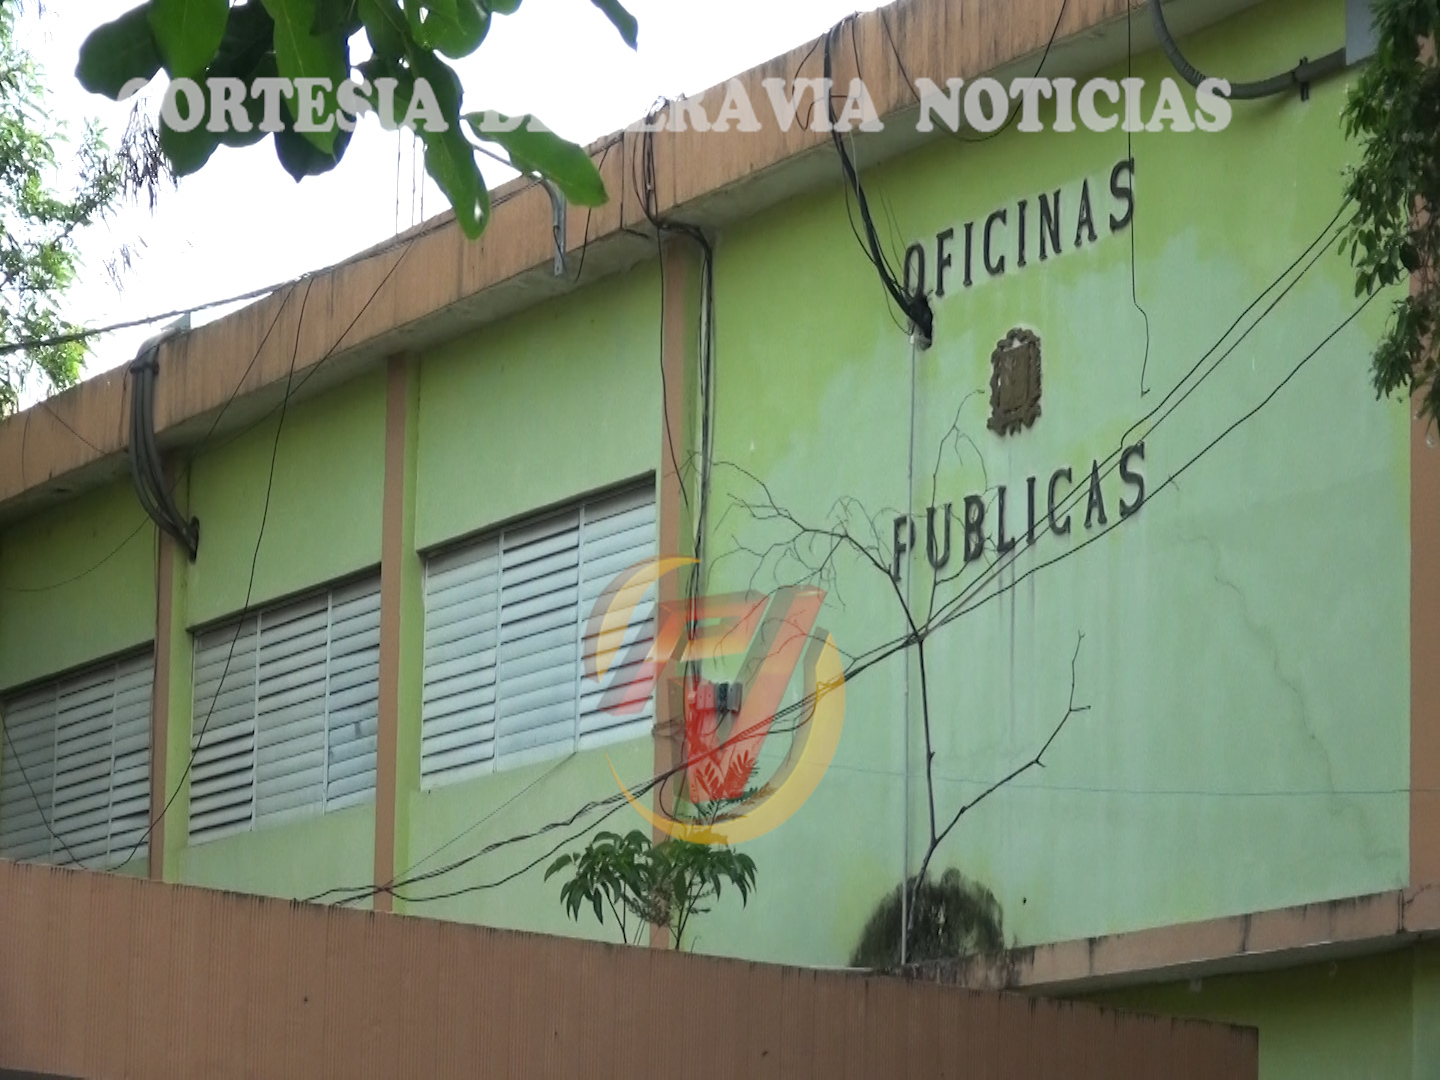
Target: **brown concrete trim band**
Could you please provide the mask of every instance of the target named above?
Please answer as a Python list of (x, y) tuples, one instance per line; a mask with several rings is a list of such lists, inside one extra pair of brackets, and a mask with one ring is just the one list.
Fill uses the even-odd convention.
[(1254, 1029), (1133, 1015), (1093, 1005), (969, 991), (856, 973), (816, 971), (536, 935), (211, 891), (44, 866), (0, 863), (0, 909), (15, 932), (0, 935), (0, 1069), (73, 1077), (473, 1077), (479, 1075), (517, 1077), (930, 1077), (963, 1073), (976, 1076), (1199, 1080), (1245, 1080), (1258, 1076), (1258, 1035)]
[[(336, 379), (398, 351), (423, 347), (575, 287), (568, 279), (553, 278), (549, 199), (543, 190), (521, 179), (496, 191), (493, 221), (481, 240), (468, 242), (446, 214), (388, 245), (308, 277), (303, 290), (291, 286), (162, 347), (155, 422), (162, 440), (173, 446), (198, 436), (205, 419), (237, 395), (226, 421), (243, 422), (248, 397), (275, 391), (291, 370), (302, 377), (323, 358)], [(811, 187), (839, 182), (823, 133), (771, 124), (756, 133), (626, 132), (601, 141), (591, 149), (613, 198), (593, 212), (569, 214), (567, 244), (572, 251), (588, 245), (586, 270), (597, 275), (626, 267), (653, 254), (653, 235), (634, 185), (643, 153), (653, 149), (656, 169), (655, 211), (709, 226), (731, 221)], [(901, 71), (938, 80), (996, 72), (1038, 54), (1056, 32), (1048, 66), (1055, 71), (1091, 69), (1124, 54), (1124, 32), (1111, 25), (1127, 12), (1127, 0), (1069, 0), (1057, 30), (1055, 5), (1048, 0), (903, 0), (850, 22), (836, 56), (835, 76), (842, 84), (862, 72), (879, 114), (893, 118), (915, 109), (915, 94)], [(114, 458), (124, 449), (124, 370), (116, 368), (0, 424), (0, 514), (28, 493), (95, 480), (118, 471)], [(818, 40), (738, 76), (753, 101), (768, 100), (762, 80), (821, 77), (824, 41)], [(1256, 0), (1193, 0), (1178, 30), (1223, 16)], [(866, 153), (871, 161), (919, 141), (902, 123)], [(724, 86), (701, 96), (713, 114), (725, 96)], [(1136, 47), (1148, 46), (1147, 27), (1136, 19)], [(304, 326), (300, 327), (301, 292), (306, 295)]]
[(1048, 992), (1068, 992), (1264, 969), (1383, 952), (1440, 935), (1440, 886), (1428, 886), (1210, 920), (1011, 950), (997, 957), (974, 958), (958, 963), (925, 967), (922, 977), (975, 989), (1020, 989)]

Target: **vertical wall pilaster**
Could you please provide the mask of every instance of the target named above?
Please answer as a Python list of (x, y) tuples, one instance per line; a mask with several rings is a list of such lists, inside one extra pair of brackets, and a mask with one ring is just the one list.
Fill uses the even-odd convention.
[[(415, 500), (419, 389), (419, 363), (406, 355), (388, 360), (386, 394), (385, 465), (382, 533), (380, 656), (374, 868), (374, 885), (389, 885), (409, 864), (409, 802), (419, 783), (421, 649), (423, 645), (423, 607), (421, 565), (415, 550)], [(394, 910), (392, 895), (381, 892), (374, 897), (374, 910)]]
[(188, 789), (192, 700), (192, 647), (187, 625), (189, 564), (187, 552), (172, 538), (158, 529), (158, 539), (154, 685), (152, 690), (150, 810), (151, 832), (148, 844), (148, 876), (155, 881), (177, 881), (178, 861), (188, 838)]
[[(662, 413), (659, 437), (658, 508), (660, 556), (693, 555), (699, 478), (698, 460), (699, 354), (701, 327), (701, 259), (692, 241), (677, 238), (664, 244), (661, 257), (662, 293)], [(677, 681), (666, 679), (656, 686), (656, 716), (654, 766), (657, 776), (675, 767), (681, 759), (684, 729), (682, 688)], [(686, 576), (682, 573), (664, 576), (657, 587), (660, 603), (673, 603), (685, 595)], [(651, 946), (669, 947), (668, 931), (652, 929)], [(665, 813), (658, 786), (654, 795), (656, 813)], [(657, 830), (654, 839), (658, 842), (665, 836)]]
[(167, 781), (168, 741), (170, 725), (172, 674), (175, 630), (174, 617), (176, 586), (176, 544), (172, 538), (160, 531), (157, 573), (157, 613), (154, 652), (155, 659), (150, 740), (150, 820), (152, 825), (148, 851), (148, 877), (163, 882), (166, 831), (163, 813), (168, 790)]

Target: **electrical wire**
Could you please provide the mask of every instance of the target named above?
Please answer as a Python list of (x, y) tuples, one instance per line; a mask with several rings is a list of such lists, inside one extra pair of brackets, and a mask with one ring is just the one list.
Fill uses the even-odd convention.
[[(249, 363), (197, 446), (189, 455), (190, 466), (208, 444), (229, 408), (237, 398), (251, 371), (258, 360), (294, 290), (292, 285), (287, 291), (286, 297), (279, 305)], [(70, 585), (97, 571), (117, 555), (151, 522), (147, 515), (142, 517), (133, 531), (114, 548), (89, 567), (65, 579), (48, 585), (33, 587), (0, 585), (0, 591), (18, 594), (36, 594), (50, 591)], [(169, 487), (172, 498), (178, 488), (179, 477)]]
[(148, 841), (154, 830), (165, 818), (178, 795), (184, 789), (196, 757), (203, 746), (205, 736), (233, 660), (235, 649), (250, 610), (259, 557), (268, 520), (279, 446), (290, 395), (290, 384), (293, 377), (310, 285), (308, 280), (306, 290), (302, 300), (284, 398), (271, 449), (269, 468), (259, 527), (248, 578), (245, 598), (217, 685), (216, 693), (212, 697), (203, 722), (176, 786), (159, 813), (150, 823), (117, 869), (126, 866)]
[[(1231, 100), (1254, 100), (1277, 95), (1296, 89), (1305, 90), (1311, 83), (1344, 70), (1346, 63), (1346, 50), (1342, 48), (1313, 61), (1303, 61), (1291, 70), (1267, 79), (1253, 82), (1230, 82), (1227, 96)], [(1163, 12), (1161, 0), (1150, 0), (1152, 24), (1158, 43), (1174, 68), (1189, 84), (1198, 89), (1208, 78), (1186, 59), (1170, 31)], [(1127, 23), (1130, 9), (1127, 3)]]
[[(876, 271), (887, 296), (907, 318), (915, 333), (927, 344), (933, 339), (934, 316), (928, 299), (919, 287), (912, 292), (901, 281), (883, 248), (857, 168), (845, 144), (844, 134), (839, 130), (833, 98), (827, 94), (826, 105), (829, 133), (840, 160), (847, 189), (856, 199), (863, 227), (862, 250)], [(824, 86), (833, 86), (833, 41), (846, 25), (850, 25), (853, 43), (855, 16), (851, 15), (834, 26), (825, 36), (823, 60)]]
[[(924, 101), (915, 82), (910, 76), (891, 30), (883, 8), (877, 11), (884, 32), (902, 76), (918, 103)], [(1061, 0), (1060, 7), (1032, 78), (1039, 78), (1057, 39), (1062, 22), (1068, 6), (1068, 0)], [(976, 136), (968, 136), (959, 131), (943, 128), (950, 136), (961, 142), (975, 144), (986, 142), (1007, 131), (1019, 113), (1012, 109), (1007, 112), (1006, 120), (996, 130)]]
[[(235, 646), (250, 612), (258, 559), (264, 536), (272, 494), (278, 449), (289, 402), (337, 350), (408, 255), (413, 246), (413, 237), (407, 240), (400, 255), (335, 342), (300, 381), (292, 387), (304, 315), (313, 278), (308, 278), (302, 299), (284, 394), (279, 407), (280, 416), (271, 450), (270, 463), (260, 525), (254, 549), (244, 604), (236, 619), (236, 627), (217, 686), (223, 686), (233, 658)], [(125, 866), (146, 842), (156, 827), (164, 820), (187, 780), (203, 742), (219, 696), (218, 690), (212, 698), (205, 717), (178, 782), (159, 813), (149, 824), (145, 832), (120, 865)], [(218, 416), (210, 431), (218, 425)]]
[[(1146, 379), (1151, 346), (1151, 329), (1149, 315), (1138, 300), (1138, 292), (1136, 262), (1136, 234), (1138, 222), (1138, 195), (1131, 206), (1129, 229), (1131, 296), (1132, 304), (1142, 317), (1144, 330), (1144, 347), (1140, 377), (1140, 395), (1142, 399), (1149, 394)], [(1126, 9), (1127, 56), (1127, 81), (1133, 77), (1133, 60), (1134, 56), (1132, 24), (1133, 7), (1127, 2)], [(1135, 182), (1136, 166), (1133, 145), (1133, 133), (1127, 116), (1127, 122), (1122, 125), (1126, 137), (1127, 155), (1133, 183)]]
[(72, 864), (82, 869), (90, 869), (74, 852), (61, 834), (56, 832), (50, 820), (46, 817), (43, 806), (23, 764), (23, 760), (14, 744), (7, 725), (0, 723), (0, 731), (3, 735), (9, 757), (16, 765), (26, 788), (35, 804), (37, 813), (49, 836), (61, 845)]
[[(333, 889), (311, 899), (320, 899), (339, 893), (355, 893), (342, 902), (357, 902), (384, 890), (413, 903), (432, 902), (500, 886), (534, 868), (576, 836), (569, 837), (551, 850), (519, 870), (496, 881), (423, 897), (404, 897), (396, 890), (452, 873), (493, 852), (572, 825), (596, 809), (609, 807), (606, 818), (625, 802), (622, 792), (607, 799), (592, 801), (565, 820), (492, 843), (468, 857), (385, 888)], [(1234, 420), (1160, 484), (1146, 501), (1173, 485), (1189, 469), (1267, 407), (1296, 376), (1373, 301), (1376, 294), (1371, 294), (1297, 363), (1258, 403)], [(1072, 548), (1033, 567), (992, 592), (927, 623), (923, 630), (926, 635), (1002, 596), (1039, 571), (1063, 562), (1134, 518), (1119, 518)], [(845, 684), (894, 655), (906, 651), (915, 643), (915, 634), (907, 634), (848, 666), (842, 678)], [(811, 709), (826, 688), (821, 689), (776, 712), (771, 720), (780, 720)], [(688, 761), (656, 776), (632, 793), (640, 799), (668, 778), (689, 766)], [(770, 731), (784, 731), (771, 725)], [(1176, 404), (1183, 403), (1187, 393)]]
[[(1152, 431), (1190, 396), (1270, 313), (1299, 282), (1329, 247), (1326, 239), (1342, 216), (1343, 206), (1314, 239), (1242, 312), (1162, 400), (1147, 413), (1147, 418), (1154, 418), (1166, 404), (1174, 403), (1149, 430)], [(1257, 404), (1229, 425), (1154, 490), (1150, 498), (1171, 486), (1180, 476), (1236, 430), (1266, 408), (1289, 382), (1373, 300), (1373, 296), (1363, 303), (1313, 349)], [(1075, 547), (1030, 569), (1023, 575), (983, 596), (971, 595), (968, 602), (951, 611), (941, 610), (942, 618), (930, 620), (922, 629), (927, 635), (1009, 592), (1025, 579), (1076, 554), (1132, 518), (1119, 518), (1104, 529)], [(566, 827), (597, 806), (614, 805), (613, 799), (589, 804), (564, 822), (492, 844), (450, 867), (442, 867), (422, 879), (430, 880), (466, 865), (485, 855), (514, 843), (521, 843), (558, 828)], [(848, 683), (871, 668), (914, 644), (914, 635), (907, 635), (869, 652), (848, 666), (843, 679)], [(1214, 355), (1250, 313), (1284, 282), (1279, 294), (1250, 325), (1236, 342), (1195, 382), (1190, 382), (1208, 358)], [(776, 712), (774, 719), (783, 720), (812, 707), (816, 695), (810, 695)], [(419, 901), (436, 900), (502, 884), (518, 875), (510, 875), (497, 881), (449, 893), (415, 899)], [(657, 775), (638, 790), (638, 799), (685, 766)], [(1303, 261), (1306, 265), (1291, 281), (1285, 281)], [(415, 882), (400, 882), (395, 888), (404, 888), (421, 880)], [(538, 865), (548, 854), (517, 873)], [(1127, 437), (1136, 429), (1134, 424)]]

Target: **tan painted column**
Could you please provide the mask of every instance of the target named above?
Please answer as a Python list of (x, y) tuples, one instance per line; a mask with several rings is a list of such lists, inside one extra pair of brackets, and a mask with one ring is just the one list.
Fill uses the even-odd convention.
[(1410, 880), (1412, 886), (1440, 883), (1440, 448), (1428, 446), (1425, 422), (1412, 420), (1411, 473), (1411, 645), (1410, 649), (1411, 713)]
[[(151, 833), (148, 842), (148, 876), (155, 880), (177, 881), (177, 861), (188, 840), (188, 788), (176, 794), (177, 789), (188, 780), (192, 700), (192, 646), (187, 627), (189, 554), (172, 538), (158, 530), (154, 685), (152, 691), (150, 790)], [(186, 483), (182, 481), (176, 491), (182, 511), (187, 508)], [(166, 470), (172, 480), (181, 473), (181, 467), (173, 462)]]
[[(408, 865), (408, 807), (410, 794), (419, 787), (420, 650), (422, 646), (423, 610), (421, 567), (414, 546), (414, 513), (419, 391), (419, 365), (413, 358), (399, 355), (388, 360), (386, 392), (385, 471), (383, 496), (377, 768), (373, 880), (377, 888), (391, 883)], [(393, 911), (393, 897), (388, 893), (378, 893), (372, 905), (378, 911)]]
[(176, 542), (162, 531), (159, 535), (157, 577), (157, 610), (154, 653), (155, 658), (150, 745), (150, 820), (153, 824), (148, 844), (148, 877), (159, 882), (164, 880), (165, 822), (162, 816), (167, 796), (167, 768), (174, 641), (175, 605), (177, 561), (183, 563), (184, 554), (177, 560)]
[[(659, 440), (659, 555), (694, 555), (695, 510), (699, 472), (695, 466), (699, 449), (698, 425), (700, 316), (701, 260), (693, 241), (678, 238), (665, 243), (661, 259), (663, 288), (662, 331), (663, 412)], [(683, 693), (678, 678), (665, 679), (657, 687), (654, 767), (657, 776), (679, 764), (683, 750)], [(687, 576), (672, 573), (659, 582), (659, 602), (672, 604), (686, 595)], [(670, 945), (668, 931), (652, 928), (651, 946), (665, 948)], [(664, 814), (669, 806), (668, 796), (662, 804), (662, 787), (655, 788), (654, 811)], [(674, 796), (674, 781), (664, 784), (665, 795)], [(657, 843), (666, 837), (657, 829), (653, 837)]]

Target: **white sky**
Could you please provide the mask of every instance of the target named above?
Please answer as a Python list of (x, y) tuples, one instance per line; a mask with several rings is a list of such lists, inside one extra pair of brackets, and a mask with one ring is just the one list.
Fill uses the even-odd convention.
[[(64, 305), (69, 318), (84, 325), (97, 326), (229, 296), (278, 282), (337, 261), (395, 234), (422, 220), (412, 176), (424, 176), (408, 135), (382, 131), (372, 115), (357, 131), (343, 161), (332, 173), (295, 184), (277, 162), (270, 141), (240, 151), (220, 147), (205, 168), (165, 196), (155, 211), (133, 207), (82, 237), (83, 268)], [(559, 133), (584, 144), (640, 118), (657, 98), (696, 92), (809, 40), (855, 9), (857, 0), (724, 0), (627, 0), (640, 23), (639, 52), (632, 52), (589, 0), (529, 0), (516, 15), (498, 18), (478, 52), (456, 65), (465, 84), (465, 108), (536, 114)], [(131, 7), (130, 0), (50, 0), (39, 17), (31, 4), (20, 21), (19, 39), (43, 67), (50, 90), (51, 113), (78, 134), (87, 116), (101, 121), (113, 147), (123, 131), (130, 108), (84, 92), (72, 75), (80, 44), (91, 29)], [(95, 339), (87, 375), (124, 363), (159, 325)], [(118, 292), (105, 271), (105, 262), (123, 242), (133, 247), (144, 242), (138, 261)], [(424, 217), (448, 208), (437, 188), (424, 184)], [(507, 173), (485, 162), (487, 178), (498, 183)], [(196, 316), (197, 323), (222, 315), (224, 310)], [(860, 8), (879, 6), (872, 0), (860, 0)]]

